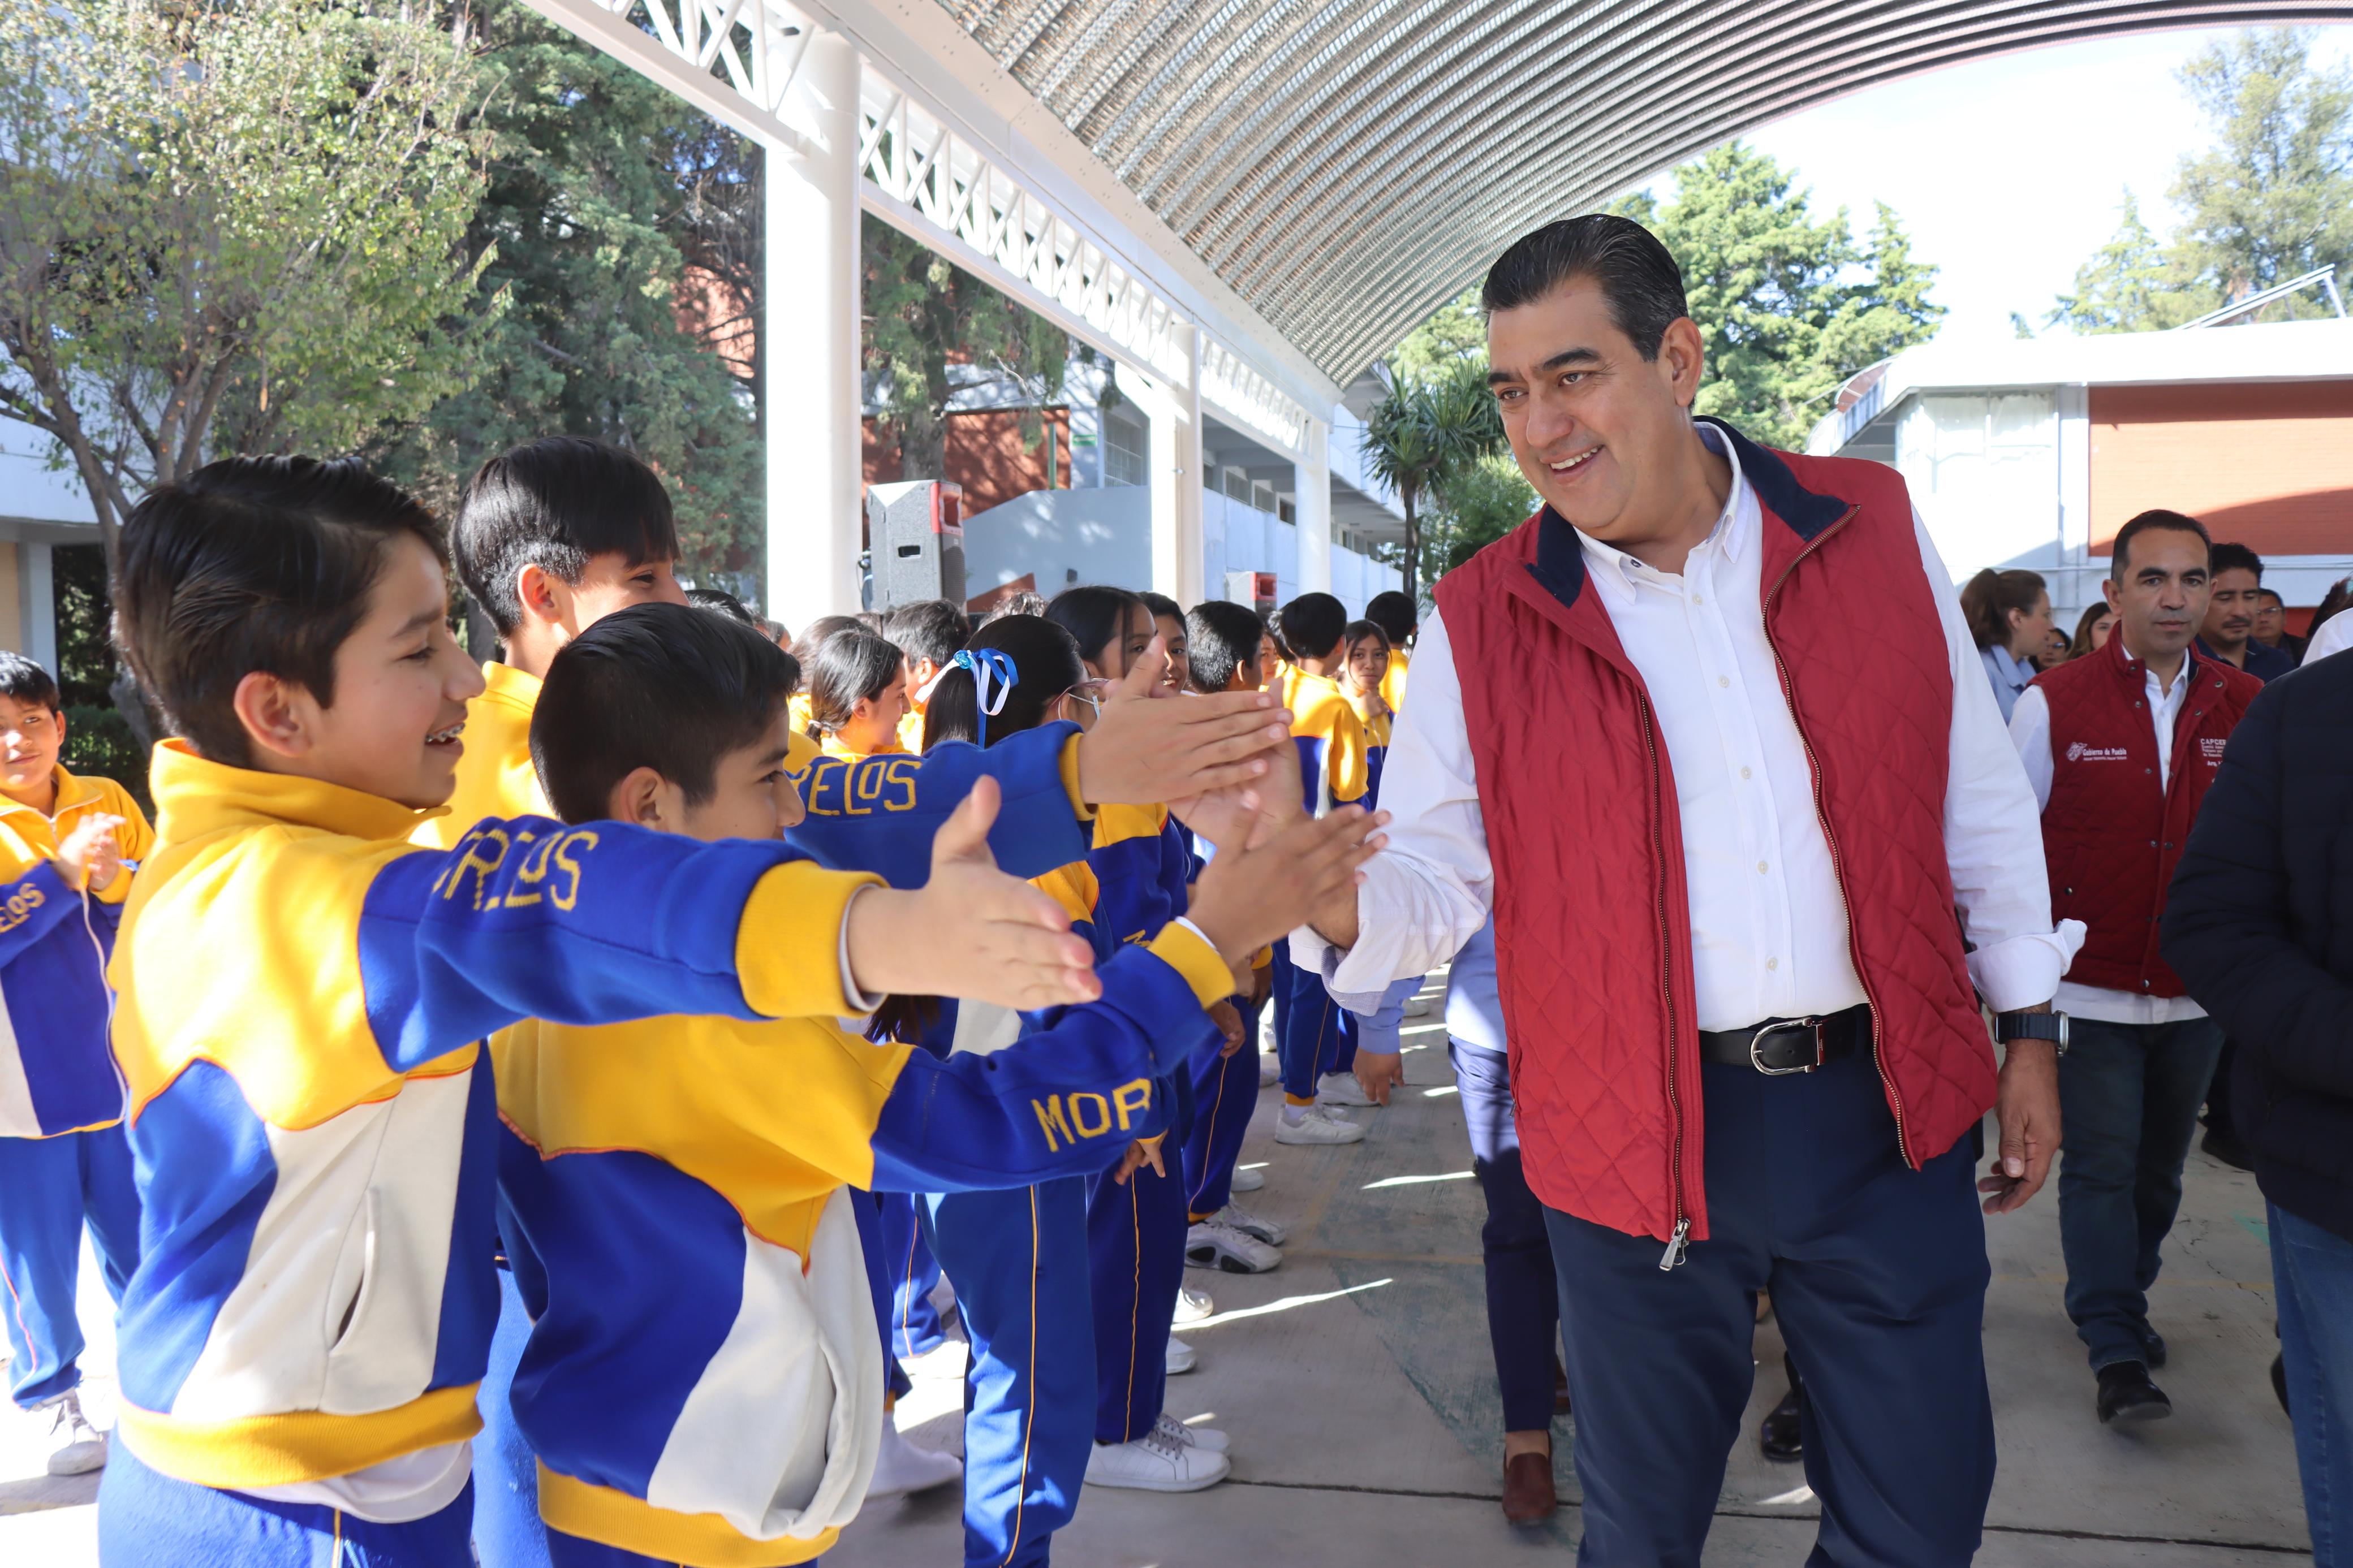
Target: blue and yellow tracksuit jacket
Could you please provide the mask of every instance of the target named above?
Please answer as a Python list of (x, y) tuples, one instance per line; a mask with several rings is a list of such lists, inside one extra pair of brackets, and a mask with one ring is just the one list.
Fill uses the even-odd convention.
[(1291, 730), (1300, 758), (1304, 807), (1311, 815), (1321, 816), (1333, 806), (1362, 800), (1369, 785), (1366, 731), (1338, 682), (1285, 666), (1282, 687), (1282, 700), (1293, 716)]
[[(108, 1043), (110, 999), (104, 973), (140, 861), (148, 854), (153, 836), (137, 803), (112, 779), (77, 776), (58, 766), (52, 816), (0, 796), (0, 1136), (44, 1138), (113, 1125), (122, 1117), (123, 1090)], [(90, 814), (121, 817), (115, 835), (125, 864), (106, 889), (83, 891), (70, 888), (50, 862), (60, 840)]]
[(604, 822), (575, 828), (532, 816), (480, 823), (448, 853), (409, 844), (422, 813), (335, 785), (214, 763), (174, 742), (156, 748), (152, 777), (160, 816), (157, 841), (133, 887), (110, 975), (118, 995), (114, 1037), (144, 1213), (142, 1260), (121, 1305), (121, 1434), (142, 1461), (169, 1477), (217, 1488), (251, 1489), (328, 1479), (470, 1436), (499, 1296), (492, 1271), (496, 1110), (488, 1055), (475, 1043), (528, 1016), (587, 1026), (677, 1011), (744, 1018), (830, 1016), (849, 1012), (839, 934), (849, 900), (873, 879), (824, 868), (780, 842), (705, 844)]
[(881, 1439), (881, 1351), (848, 1186), (937, 1192), (1018, 1186), (1102, 1168), (1166, 1122), (1151, 1088), (1200, 1043), (1202, 1007), (1231, 987), (1224, 963), (1199, 938), (1178, 927), (1105, 964), (1102, 1002), (1034, 1016), (1035, 1029), (997, 1053), (939, 1058), (902, 1044), (873, 1045), (830, 1019), (755, 1024), (704, 1016), (586, 1028), (532, 1021), (502, 1032), (493, 1044), (501, 1107), (501, 1225), (534, 1327), (512, 1385), (517, 1421), (541, 1459), (540, 1508), (551, 1528), (656, 1559), (719, 1568), (804, 1562), (824, 1552), (863, 1499)]
[(1366, 787), (1361, 800), (1367, 810), (1377, 809), (1382, 775), (1392, 733), (1393, 719), (1389, 711), (1373, 711), (1374, 705), (1368, 699), (1351, 693), (1349, 697), (1351, 710), (1356, 714), (1364, 731), (1366, 750)]
[(1409, 664), (1409, 656), (1405, 648), (1392, 646), (1388, 664), (1379, 689), (1383, 700), (1391, 716), (1401, 712)]

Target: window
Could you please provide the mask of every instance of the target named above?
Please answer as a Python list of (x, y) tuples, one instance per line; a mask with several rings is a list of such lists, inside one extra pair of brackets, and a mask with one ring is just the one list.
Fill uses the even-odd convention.
[(1148, 482), (1147, 436), (1143, 427), (1114, 412), (1107, 412), (1102, 421), (1104, 459), (1104, 486), (1140, 486)]

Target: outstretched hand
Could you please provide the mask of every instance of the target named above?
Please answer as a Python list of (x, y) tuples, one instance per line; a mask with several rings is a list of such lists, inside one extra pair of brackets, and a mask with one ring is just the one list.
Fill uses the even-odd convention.
[(1343, 807), (1320, 819), (1301, 817), (1260, 841), (1220, 849), (1196, 882), (1188, 917), (1229, 963), (1237, 963), (1303, 923), (1313, 910), (1356, 883), (1360, 867), (1388, 843), (1378, 830), (1391, 819), (1386, 813), (1369, 815), (1354, 806)]
[(997, 868), (987, 838), (1001, 802), (997, 784), (985, 775), (934, 836), (930, 879), (920, 890), (872, 889), (852, 900), (848, 919), (851, 978), (869, 994), (932, 995), (976, 999), (1023, 1011), (1094, 1001), (1102, 994), (1090, 944), (1071, 932), (1071, 918), (1053, 898)]
[(1155, 636), (1106, 699), (1094, 726), (1079, 742), (1078, 770), (1080, 792), (1090, 805), (1167, 803), (1174, 808), (1208, 791), (1245, 785), (1267, 773), (1269, 754), (1288, 742), (1290, 716), (1272, 697), (1261, 692), (1181, 696), (1161, 685), (1167, 665), (1165, 641)]

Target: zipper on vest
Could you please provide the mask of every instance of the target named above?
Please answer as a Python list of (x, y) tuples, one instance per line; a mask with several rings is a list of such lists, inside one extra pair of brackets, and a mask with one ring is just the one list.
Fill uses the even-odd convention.
[(1649, 700), (1637, 689), (1637, 704), (1651, 772), (1651, 821), (1662, 962), (1661, 983), (1666, 1019), (1665, 1089), (1672, 1122), (1670, 1165), (1670, 1195), (1675, 1222), (1660, 1267), (1664, 1272), (1683, 1263), (1691, 1223), (1685, 1206), (1681, 1167), (1684, 1126), (1678, 1089), (1676, 1065), (1679, 1040), (1672, 985), (1672, 926), (1665, 891), (1666, 849), (1661, 820), (1663, 789), (1655, 725)]
[(1774, 635), (1770, 617), (1778, 595), (1797, 565), (1860, 513), (1860, 504), (1854, 505), (1795, 554), (1764, 596), (1762, 615), (1764, 631), (1792, 720), (1809, 763), (1810, 781), (1817, 818), (1829, 849), (1839, 890), (1850, 948), (1859, 981), (1864, 988), (1874, 1047), (1871, 1053), (1896, 1125), (1899, 1156), (1913, 1165), (1901, 1096), (1882, 1054), (1875, 1047), (1882, 1012), (1865, 966), (1855, 948), (1855, 929), (1846, 872), (1836, 835), (1824, 805), (1820, 761), (1800, 717), (1790, 676)]

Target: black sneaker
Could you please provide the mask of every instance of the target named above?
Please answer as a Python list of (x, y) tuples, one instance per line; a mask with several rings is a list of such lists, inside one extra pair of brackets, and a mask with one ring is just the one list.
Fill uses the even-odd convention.
[(2096, 1413), (2103, 1425), (2116, 1421), (2133, 1423), (2165, 1418), (2173, 1411), (2168, 1397), (2150, 1381), (2146, 1364), (2135, 1361), (2110, 1364), (2097, 1371)]

